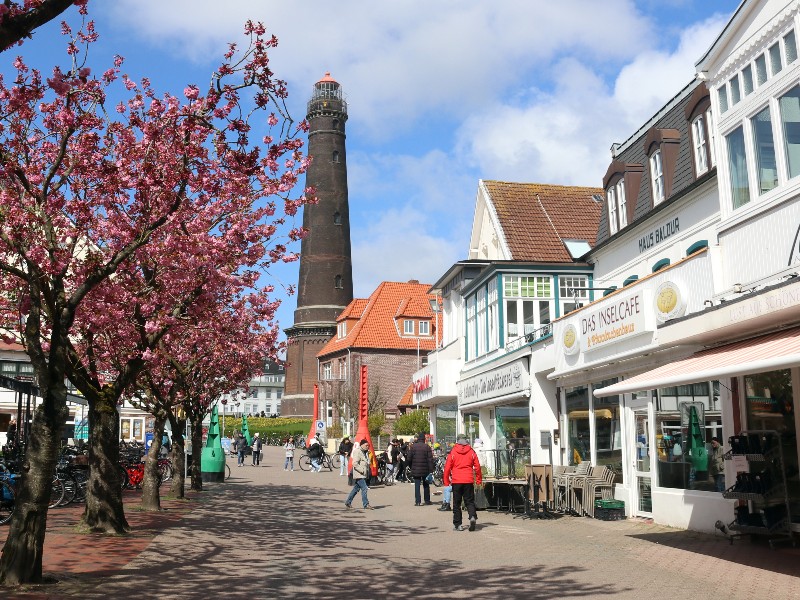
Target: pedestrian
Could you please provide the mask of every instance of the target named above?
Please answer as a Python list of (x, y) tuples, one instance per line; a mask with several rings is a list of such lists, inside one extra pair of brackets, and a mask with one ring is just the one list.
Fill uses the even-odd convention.
[(350, 436), (344, 436), (339, 445), (338, 453), (340, 456), (340, 476), (346, 475), (348, 472), (348, 462), (353, 449), (353, 444), (349, 437)]
[(285, 451), (285, 461), (284, 468), (285, 472), (289, 467), (293, 472), (294, 470), (293, 462), (295, 447), (294, 438), (290, 436), (286, 441), (283, 446)]
[(318, 433), (311, 441), (308, 450), (308, 454), (311, 464), (311, 471), (317, 473), (321, 471), (321, 459), (323, 454), (323, 450), (319, 438)]
[(396, 480), (404, 481), (408, 482), (407, 457), (409, 450), (407, 442), (404, 441), (399, 444), (397, 467), (398, 471), (396, 476)]
[(237, 467), (241, 467), (244, 466), (244, 460), (246, 452), (247, 444), (246, 439), (240, 432), (234, 443), (234, 448), (237, 453)]
[(9, 423), (6, 435), (6, 443), (8, 447), (13, 449), (16, 444), (17, 426), (16, 419), (12, 417)]
[[(434, 468), (433, 454), (430, 446), (425, 441), (425, 434), (420, 432), (417, 436), (409, 451), (407, 463), (407, 469), (410, 469), (410, 473), (414, 480), (415, 506), (422, 506), (423, 495), (425, 505), (431, 505), (430, 486), (428, 475), (432, 473)], [(423, 487), (424, 495), (420, 494), (420, 486)]]
[(260, 436), (259, 432), (256, 432), (253, 439), (252, 448), (252, 466), (260, 466), (261, 450), (263, 445)]
[(452, 485), (452, 506), (454, 530), (463, 532), (461, 503), (463, 499), (468, 511), (469, 521), (469, 531), (475, 531), (477, 518), (474, 491), (474, 484), (482, 485), (482, 477), (480, 465), (476, 453), (470, 445), (466, 435), (462, 433), (457, 435), (456, 443), (448, 455), (445, 465), (444, 474), (444, 486)]
[(715, 489), (718, 492), (724, 492), (726, 488), (725, 485), (724, 460), (724, 452), (718, 438), (713, 436), (711, 442), (712, 450), (708, 457), (709, 471), (709, 475), (714, 479)]
[(373, 507), (369, 504), (368, 497), (368, 488), (366, 480), (370, 471), (369, 448), (369, 443), (367, 439), (362, 439), (357, 447), (354, 447), (352, 453), (352, 473), (354, 484), (345, 502), (345, 506), (350, 510), (352, 507), (352, 501), (360, 489), (361, 492), (363, 508), (370, 511)]
[(391, 440), (388, 447), (384, 453), (385, 457), (386, 481), (394, 481), (394, 478), (392, 476), (395, 466), (393, 459), (393, 451), (395, 443), (395, 440)]

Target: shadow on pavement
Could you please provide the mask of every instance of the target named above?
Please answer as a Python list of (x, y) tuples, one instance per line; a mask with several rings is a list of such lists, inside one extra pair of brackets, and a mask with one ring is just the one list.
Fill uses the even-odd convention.
[[(217, 596), (259, 598), (310, 596), (318, 598), (418, 598), (473, 597), (477, 592), (505, 598), (564, 598), (609, 595), (631, 590), (611, 583), (578, 581), (576, 575), (586, 570), (581, 567), (559, 568), (537, 565), (535, 548), (530, 552), (530, 565), (474, 568), (473, 564), (481, 549), (480, 536), (446, 530), (432, 537), (430, 529), (387, 518), (382, 522), (380, 509), (371, 512), (368, 520), (361, 508), (343, 509), (343, 495), (328, 488), (293, 485), (259, 485), (231, 480), (223, 487), (211, 488), (202, 494), (206, 501), (160, 536), (130, 564), (117, 568), (101, 568), (85, 574), (64, 574), (60, 584), (37, 587), (51, 597), (114, 598), (132, 594), (145, 598), (185, 598)], [(415, 559), (414, 544), (428, 544), (440, 542), (442, 558), (434, 560)]]
[(713, 556), (718, 559), (768, 571), (793, 576), (800, 576), (800, 550), (789, 545), (776, 544), (774, 549), (770, 548), (767, 539), (759, 536), (752, 539), (746, 536), (734, 540), (732, 545), (727, 537), (713, 535), (690, 531), (673, 531), (629, 535), (630, 537), (704, 556)]

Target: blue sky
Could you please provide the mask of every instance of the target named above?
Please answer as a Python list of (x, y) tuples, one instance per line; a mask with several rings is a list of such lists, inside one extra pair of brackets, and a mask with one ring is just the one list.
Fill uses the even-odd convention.
[[(136, 80), (149, 76), (156, 90), (180, 93), (188, 82), (204, 88), (229, 41), (242, 41), (242, 24), (248, 19), (259, 20), (281, 41), (270, 60), (275, 75), (288, 82), (290, 113), (301, 120), (314, 83), (328, 71), (342, 85), (348, 103), (347, 144), (355, 296), (367, 297), (381, 280), (434, 282), (453, 262), (466, 257), (478, 179), (599, 186), (610, 160), (611, 143), (623, 141), (692, 79), (695, 62), (717, 36), (738, 5), (738, 0), (385, 0), (343, 0), (339, 3), (302, 0), (91, 0), (89, 8), (101, 38), (89, 62), (105, 69), (114, 53), (126, 57), (124, 71)], [(63, 63), (57, 23), (40, 29), (24, 46), (0, 55), (0, 70), (6, 71), (15, 54), (22, 54), (49, 70), (55, 56)], [(292, 324), (295, 298), (286, 297), (278, 315), (282, 328)], [(278, 285), (296, 282), (297, 263), (274, 271)], [(77, 13), (73, 8), (61, 17), (77, 25)]]

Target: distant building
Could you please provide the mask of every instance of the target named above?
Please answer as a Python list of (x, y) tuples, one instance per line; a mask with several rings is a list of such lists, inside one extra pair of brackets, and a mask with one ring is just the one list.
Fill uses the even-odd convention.
[(281, 414), (281, 405), (284, 393), (285, 371), (284, 366), (271, 361), (265, 361), (263, 373), (250, 381), (247, 390), (239, 390), (230, 394), (226, 394), (222, 398), (221, 409), (225, 414), (238, 416), (244, 414), (251, 416), (277, 416)]
[(401, 411), (400, 404), (410, 387), (412, 374), (426, 363), (428, 353), (435, 348), (438, 324), (430, 302), (437, 297), (427, 293), (430, 285), (413, 280), (406, 283), (382, 282), (367, 299), (354, 299), (338, 317), (336, 336), (316, 355), (319, 362), (319, 396), (322, 407), (321, 417), (326, 418), (329, 424), (348, 423), (356, 417), (360, 367), (367, 365), (370, 401), (380, 406), (389, 422), (393, 421)]

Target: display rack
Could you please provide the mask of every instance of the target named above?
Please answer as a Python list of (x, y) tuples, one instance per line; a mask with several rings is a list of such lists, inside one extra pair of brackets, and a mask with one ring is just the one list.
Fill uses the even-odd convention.
[(791, 505), (789, 499), (781, 434), (774, 430), (747, 430), (729, 439), (731, 449), (723, 455), (725, 460), (743, 459), (747, 464), (747, 468), (737, 473), (736, 483), (722, 493), (724, 498), (742, 500), (748, 502), (736, 507), (736, 517), (727, 528), (732, 532), (731, 544), (734, 536), (751, 535), (765, 535), (770, 537), (769, 541), (771, 548), (776, 541), (789, 541), (794, 545), (791, 529)]

